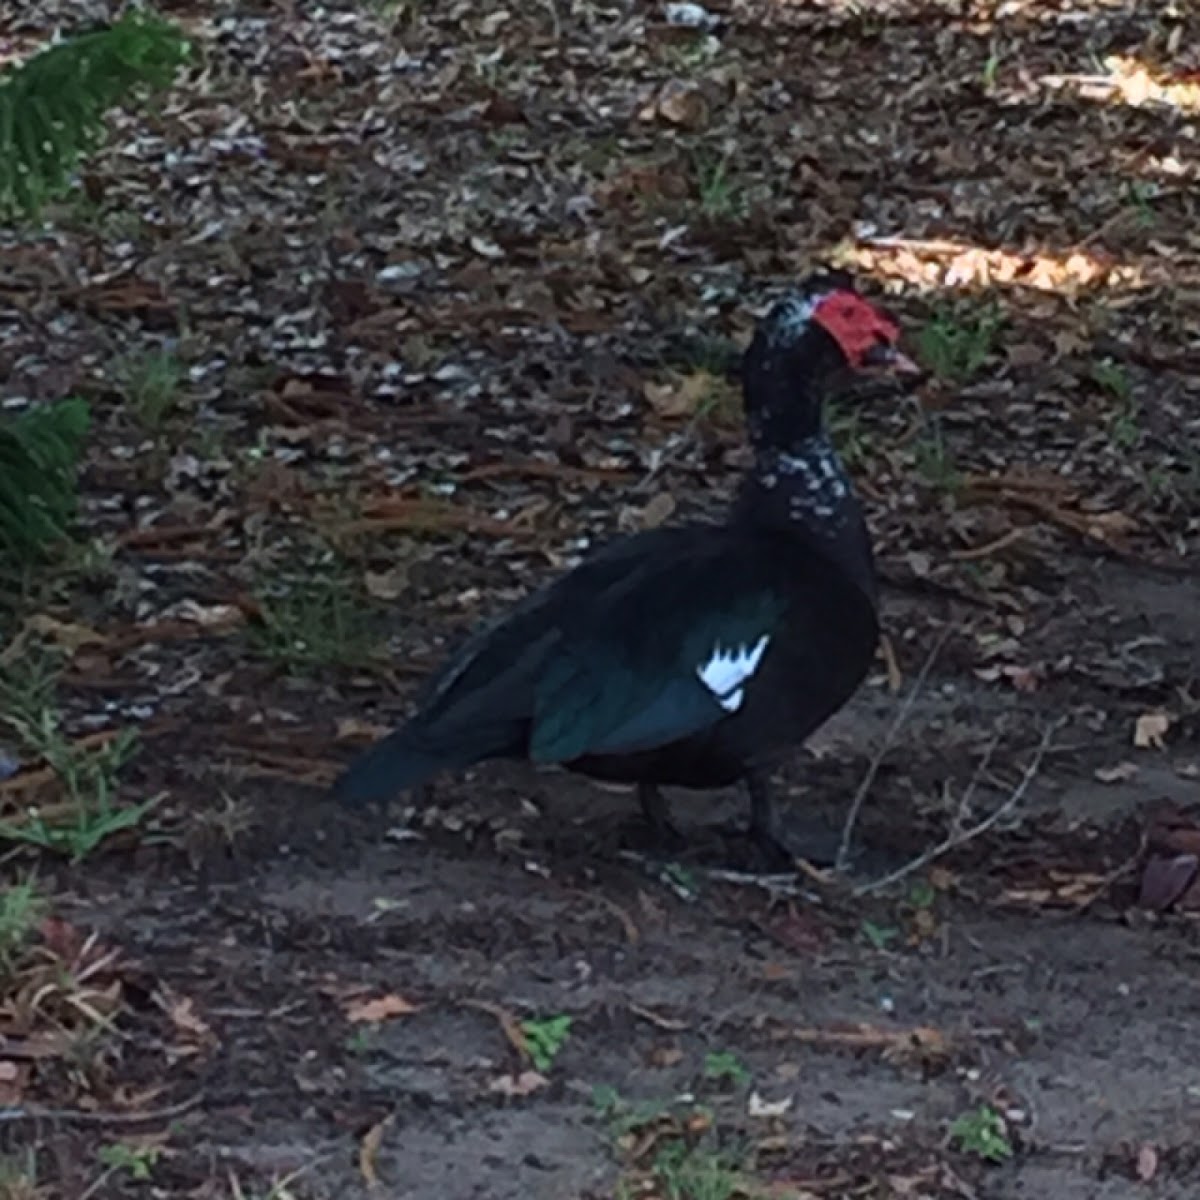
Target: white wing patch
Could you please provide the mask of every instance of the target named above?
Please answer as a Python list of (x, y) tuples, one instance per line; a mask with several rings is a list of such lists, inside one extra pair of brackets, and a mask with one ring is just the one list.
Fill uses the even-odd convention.
[(731, 713), (739, 710), (744, 698), (743, 684), (755, 672), (770, 641), (769, 635), (764, 634), (753, 645), (727, 649), (718, 644), (707, 661), (695, 669), (697, 677), (713, 695), (722, 708)]

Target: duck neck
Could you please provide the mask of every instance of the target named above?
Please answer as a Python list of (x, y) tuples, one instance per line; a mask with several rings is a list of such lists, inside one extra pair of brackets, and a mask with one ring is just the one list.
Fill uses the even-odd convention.
[(877, 594), (872, 549), (861, 506), (842, 462), (823, 429), (819, 428), (800, 437), (791, 439), (784, 445), (759, 441), (755, 445), (755, 465), (743, 483), (735, 508), (735, 517), (796, 536), (843, 569), (874, 603)]

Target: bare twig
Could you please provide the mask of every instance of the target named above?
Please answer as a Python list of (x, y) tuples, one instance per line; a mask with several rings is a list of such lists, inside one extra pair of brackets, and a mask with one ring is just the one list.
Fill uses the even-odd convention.
[(993, 737), (987, 745), (963, 793), (951, 827), (951, 837), (962, 830), (971, 812), (971, 804), (979, 785), (987, 771), (995, 752), (1002, 738), (1003, 730), (1001, 728)]
[(816, 900), (811, 888), (798, 881), (795, 873), (781, 874), (760, 874), (720, 868), (696, 868), (696, 873), (709, 880), (734, 886), (757, 887), (775, 896), (802, 897), (809, 900)]
[(1146, 831), (1142, 831), (1137, 848), (1131, 855), (1104, 876), (1099, 886), (1085, 899), (1076, 906), (1076, 915), (1086, 914), (1100, 898), (1109, 892), (1114, 884), (1125, 875), (1134, 869), (1145, 853), (1149, 840)]
[(984, 558), (1025, 540), (1030, 530), (1022, 525), (1010, 529), (1004, 534), (981, 545), (949, 552), (950, 560), (960, 562), (968, 562)]
[(855, 794), (843, 828), (840, 845), (835, 863), (835, 870), (842, 873), (847, 867), (852, 836), (864, 803), (884, 758), (893, 745), (900, 730), (911, 712), (916, 700), (923, 688), (931, 669), (954, 627), (948, 624), (940, 632), (908, 694), (898, 711)]
[(176, 1118), (198, 1107), (204, 1101), (204, 1093), (200, 1092), (184, 1101), (163, 1108), (138, 1112), (108, 1112), (79, 1109), (66, 1109), (34, 1107), (12, 1107), (0, 1108), (0, 1122), (29, 1121), (39, 1120), (50, 1122), (79, 1123), (111, 1125), (137, 1125)]
[(91, 1200), (91, 1198), (99, 1194), (104, 1187), (117, 1170), (117, 1166), (110, 1166), (101, 1173), (84, 1192), (80, 1193), (79, 1200)]
[(853, 894), (859, 896), (874, 893), (916, 872), (947, 853), (986, 833), (1020, 805), (1039, 770), (1054, 735), (1064, 722), (1060, 720), (1052, 723), (1046, 728), (1035, 752), (1019, 781), (1006, 800), (984, 818), (972, 825), (964, 827), (962, 822), (971, 796), (999, 740), (992, 740), (960, 803), (951, 831), (943, 840), (903, 866), (879, 879), (856, 888)]

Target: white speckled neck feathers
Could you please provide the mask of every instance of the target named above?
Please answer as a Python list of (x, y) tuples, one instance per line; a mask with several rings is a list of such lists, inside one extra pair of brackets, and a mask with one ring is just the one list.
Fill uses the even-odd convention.
[(755, 467), (744, 480), (735, 510), (735, 519), (793, 534), (836, 563), (873, 599), (876, 592), (873, 557), (862, 508), (843, 465), (824, 431), (784, 448), (760, 444), (756, 449)]
[(839, 457), (826, 436), (822, 432), (791, 448), (759, 447), (756, 457), (755, 478), (763, 491), (777, 494), (786, 501), (789, 516), (806, 523), (812, 519), (833, 526), (841, 524), (848, 510), (857, 511), (858, 505), (848, 477)]

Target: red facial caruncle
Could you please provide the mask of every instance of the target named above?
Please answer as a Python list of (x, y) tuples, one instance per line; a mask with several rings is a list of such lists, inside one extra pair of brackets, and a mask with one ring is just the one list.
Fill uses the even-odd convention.
[(822, 299), (813, 313), (811, 320), (820, 326), (836, 340), (852, 369), (862, 367), (868, 354), (882, 343), (892, 347), (898, 339), (900, 332), (898, 325), (858, 293), (848, 290), (836, 290)]

